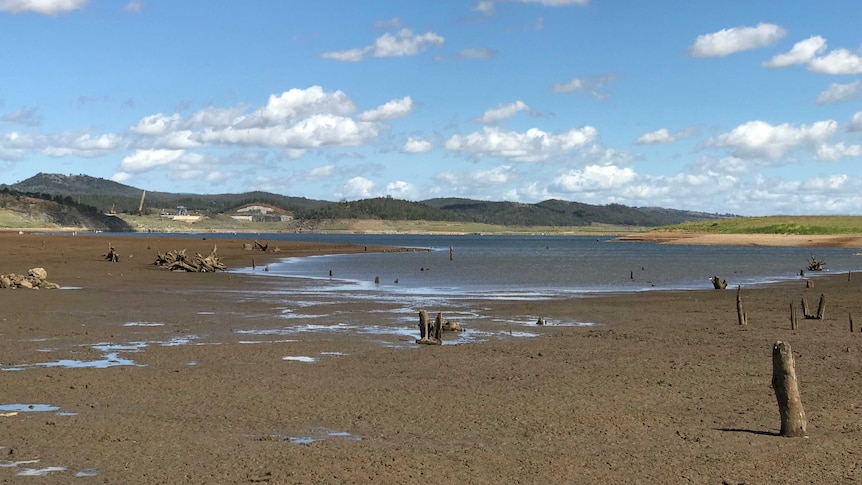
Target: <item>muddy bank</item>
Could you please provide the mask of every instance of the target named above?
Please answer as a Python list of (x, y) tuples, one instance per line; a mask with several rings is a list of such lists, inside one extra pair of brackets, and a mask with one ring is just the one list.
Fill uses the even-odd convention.
[[(69, 290), (0, 290), (3, 311), (0, 323), (0, 411), (1, 481), (20, 482), (19, 473), (41, 473), (45, 484), (91, 479), (104, 483), (828, 483), (862, 480), (859, 444), (862, 440), (862, 333), (849, 334), (849, 315), (857, 312), (862, 276), (817, 278), (815, 288), (806, 288), (803, 280), (742, 292), (750, 325), (737, 326), (735, 291), (652, 292), (537, 302), (476, 301), (483, 314), (509, 320), (514, 315), (542, 315), (549, 321), (594, 322), (594, 326), (549, 326), (529, 329), (535, 338), (493, 338), (478, 344), (431, 346), (389, 346), (345, 332), (306, 332), (286, 335), (249, 333), (245, 330), (282, 328), (299, 323), (284, 319), (283, 307), (297, 303), (288, 290), (271, 299), (252, 296), (273, 290), (271, 279), (230, 273), (173, 273), (150, 265), (156, 252), (181, 248), (208, 255), (214, 241), (201, 239), (112, 238), (121, 262), (106, 262), (107, 237), (0, 234), (0, 274), (44, 266), (49, 278)], [(778, 338), (790, 342), (795, 352), (801, 393), (809, 421), (807, 439), (778, 438), (780, 423), (771, 381), (771, 346)], [(366, 250), (362, 247), (284, 243), (280, 253), (254, 254), (241, 249), (250, 239), (218, 240), (218, 253), (228, 267), (263, 265), (272, 257)], [(789, 304), (817, 300), (822, 293), (828, 302), (824, 321), (802, 320), (800, 330), (790, 331)], [(336, 305), (346, 324), (382, 309), (384, 304), (366, 301)], [(418, 310), (403, 303), (405, 315)]]

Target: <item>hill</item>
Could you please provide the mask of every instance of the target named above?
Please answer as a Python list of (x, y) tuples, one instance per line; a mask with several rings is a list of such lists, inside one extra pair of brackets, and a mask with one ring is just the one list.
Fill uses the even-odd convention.
[(27, 196), (11, 192), (7, 189), (1, 189), (0, 194), (0, 227), (20, 229), (33, 228), (77, 228), (83, 230), (95, 230), (113, 232), (127, 232), (133, 229), (121, 218), (108, 216), (95, 211), (92, 207), (84, 206), (77, 204), (71, 200), (58, 197), (54, 199), (47, 199)]
[(459, 198), (438, 198), (415, 202), (386, 197), (349, 201), (334, 202), (287, 196), (260, 191), (235, 194), (199, 194), (152, 192), (104, 179), (83, 175), (69, 175), (40, 173), (24, 181), (0, 188), (15, 191), (38, 198), (69, 200), (81, 206), (91, 206), (95, 212), (108, 213), (113, 207), (117, 213), (136, 214), (144, 196), (143, 214), (157, 215), (163, 211), (173, 211), (178, 206), (184, 206), (191, 212), (206, 215), (223, 213), (252, 202), (272, 205), (294, 213), (297, 219), (312, 221), (343, 219), (361, 219), (418, 221), (423, 220), (510, 226), (579, 227), (602, 225), (641, 227), (654, 227), (692, 221), (714, 220), (726, 216), (661, 208), (636, 208), (618, 204), (595, 205), (559, 200), (548, 200), (534, 204), (484, 201)]

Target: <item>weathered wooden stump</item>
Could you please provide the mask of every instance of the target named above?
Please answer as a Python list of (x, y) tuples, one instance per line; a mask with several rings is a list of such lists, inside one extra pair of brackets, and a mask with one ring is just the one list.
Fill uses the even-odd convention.
[(820, 301), (819, 299), (818, 309), (816, 314), (811, 313), (809, 309), (807, 301), (804, 297), (802, 298), (803, 314), (805, 319), (813, 319), (822, 320), (825, 316), (825, 295), (821, 293)]
[(747, 325), (747, 316), (743, 309), (741, 294), (741, 286), (738, 286), (736, 297), (736, 305), (737, 309), (738, 321), (739, 325)]
[(717, 276), (713, 276), (710, 280), (712, 283), (714, 287), (714, 289), (720, 290), (724, 290), (727, 286), (727, 282)]
[(119, 259), (120, 255), (115, 249), (112, 244), (109, 243), (108, 250), (103, 256), (106, 260), (113, 262), (119, 262)]
[(790, 304), (790, 313), (791, 329), (794, 330), (798, 329), (798, 321), (796, 311), (794, 306), (792, 302)]
[(772, 384), (778, 403), (781, 421), (780, 435), (788, 437), (806, 437), (807, 423), (798, 387), (798, 382), (795, 371), (795, 364), (790, 345), (786, 342), (778, 341), (774, 345), (772, 351), (773, 371)]
[(419, 317), (420, 339), (415, 341), (418, 344), (433, 345), (441, 345), (442, 343), (440, 326), (435, 323), (433, 326), (429, 325), (427, 310), (419, 310)]
[(543, 316), (540, 316), (535, 324), (541, 326), (545, 325), (545, 320)]

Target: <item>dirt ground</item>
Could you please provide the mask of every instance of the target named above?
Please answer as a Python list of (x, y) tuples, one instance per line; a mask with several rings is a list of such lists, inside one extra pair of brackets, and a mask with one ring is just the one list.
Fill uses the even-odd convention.
[[(109, 237), (1, 233), (0, 275), (42, 266), (61, 290), (0, 289), (0, 436), (0, 481), (12, 483), (186, 483), (357, 484), (462, 483), (466, 484), (637, 483), (859, 483), (862, 476), (862, 273), (815, 278), (811, 289), (801, 280), (763, 288), (741, 289), (749, 325), (737, 325), (736, 291), (650, 292), (538, 302), (488, 300), (481, 305), (491, 315), (533, 314), (598, 323), (591, 327), (546, 327), (537, 338), (490, 341), (476, 344), (390, 348), (345, 334), (310, 334), (249, 345), (240, 328), (284, 325), (273, 302), (247, 297), (271, 289), (270, 279), (228, 272), (211, 274), (174, 273), (150, 265), (158, 251), (181, 249), (208, 255), (214, 240), (126, 237), (111, 240), (122, 256), (119, 264), (103, 260)], [(778, 339), (792, 344), (808, 426), (808, 438), (780, 438), (778, 409), (771, 386), (771, 348)], [(218, 253), (229, 268), (261, 264), (278, 257), (381, 249), (317, 244), (283, 243), (278, 254), (243, 251), (253, 236), (234, 240), (218, 240)], [(824, 320), (801, 320), (799, 330), (790, 330), (789, 307), (805, 297), (813, 307), (822, 293), (827, 303)], [(314, 363), (288, 361), (284, 356), (329, 355)], [(356, 314), (375, 311), (375, 302), (350, 304)], [(848, 329), (853, 314), (858, 315), (854, 334)], [(42, 473), (36, 480), (19, 473)]]

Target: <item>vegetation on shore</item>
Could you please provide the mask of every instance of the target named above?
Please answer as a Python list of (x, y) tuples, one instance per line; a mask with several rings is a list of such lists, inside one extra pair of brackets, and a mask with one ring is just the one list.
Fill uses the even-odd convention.
[(657, 231), (681, 231), (724, 234), (779, 234), (802, 235), (835, 235), (862, 234), (862, 216), (765, 216), (763, 217), (740, 217), (709, 221), (694, 221), (653, 229)]

